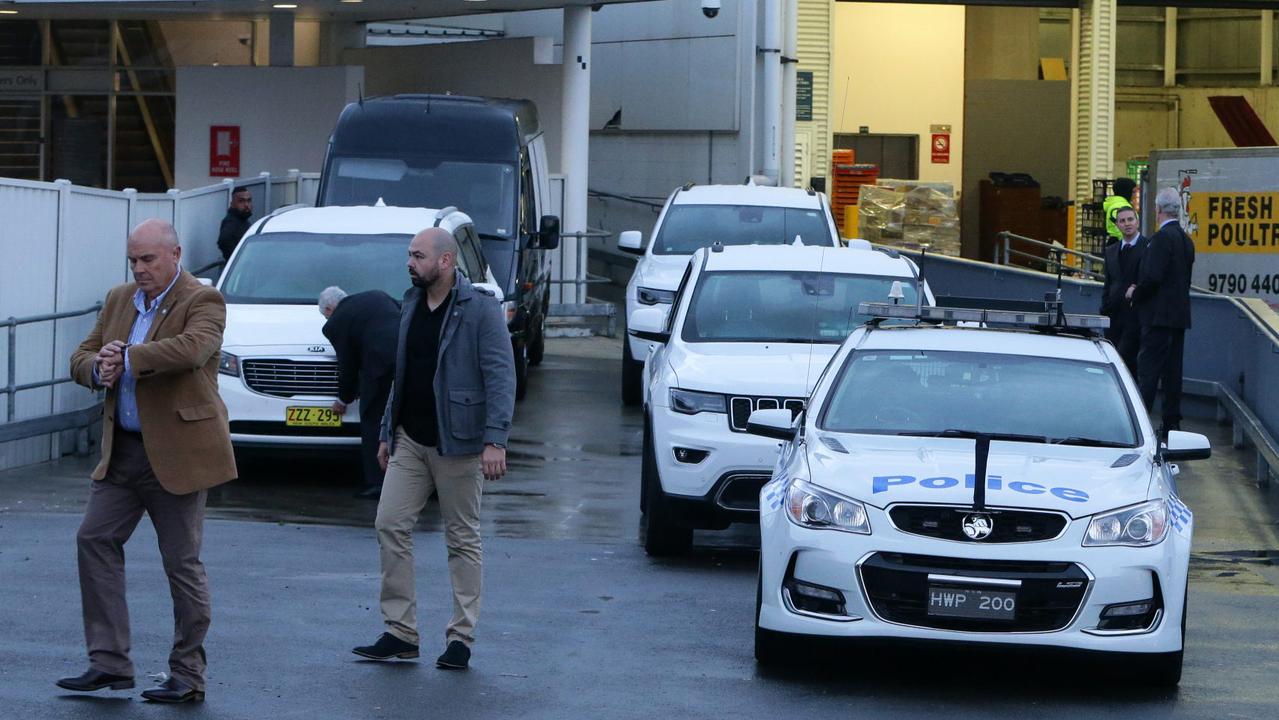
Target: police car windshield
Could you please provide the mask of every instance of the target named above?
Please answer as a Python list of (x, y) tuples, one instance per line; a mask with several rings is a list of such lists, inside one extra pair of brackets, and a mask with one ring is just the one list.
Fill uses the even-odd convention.
[(335, 206), (375, 205), (379, 200), (389, 206), (440, 208), (453, 206), (470, 216), (478, 232), (505, 238), (515, 237), (516, 172), (513, 166), (504, 163), (418, 158), (388, 158), (342, 157), (333, 159), (333, 170), (327, 182), (323, 204)]
[(775, 245), (793, 243), (798, 235), (804, 245), (830, 246), (832, 242), (824, 212), (819, 208), (808, 209), (755, 206), (751, 205), (684, 205), (673, 205), (668, 209), (653, 248), (654, 255), (686, 255), (718, 242), (725, 246), (740, 245)]
[(841, 343), (857, 326), (869, 319), (857, 312), (860, 303), (866, 301), (886, 302), (894, 281), (901, 281), (906, 303), (915, 303), (915, 289), (908, 278), (880, 276), (792, 271), (720, 271), (703, 273), (691, 299), (681, 335), (684, 342), (748, 342)]
[(246, 236), (226, 272), (220, 288), (228, 303), (285, 304), (315, 304), (320, 292), (326, 287), (337, 286), (350, 293), (372, 290), (382, 290), (399, 299), (411, 284), (406, 265), (407, 249), (412, 236), (408, 234), (358, 235), (295, 233), (268, 233)]
[(953, 351), (864, 351), (851, 354), (834, 385), (820, 419), (822, 429), (839, 432), (943, 437), (952, 429), (1037, 442), (1132, 447), (1137, 444), (1136, 421), (1114, 368), (1106, 364), (1054, 358)]

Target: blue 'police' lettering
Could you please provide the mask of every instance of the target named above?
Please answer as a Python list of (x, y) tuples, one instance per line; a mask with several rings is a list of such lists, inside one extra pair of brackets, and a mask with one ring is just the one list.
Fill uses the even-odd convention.
[[(988, 490), (1002, 490), (1002, 476), (992, 474), (987, 477), (986, 486)], [(969, 489), (974, 489), (976, 484), (975, 475), (970, 473), (965, 476), (965, 487)]]
[(1075, 489), (1062, 487), (1056, 487), (1051, 489), (1052, 494), (1064, 500), (1076, 502), (1087, 502), (1088, 498), (1087, 493)]
[(1043, 486), (1036, 483), (1021, 481), (1009, 482), (1009, 489), (1027, 494), (1041, 494), (1046, 490)]
[(906, 485), (913, 484), (916, 480), (915, 476), (903, 475), (897, 476), (875, 476), (873, 479), (873, 493), (879, 493), (887, 491), (890, 485)]
[(925, 478), (919, 482), (920, 486), (932, 489), (944, 489), (958, 485), (959, 481), (955, 478), (940, 476), (936, 477)]
[[(887, 492), (891, 487), (917, 484), (926, 489), (944, 489), (956, 487), (961, 483), (957, 478), (942, 476), (930, 477), (919, 479), (910, 475), (885, 475), (872, 477), (872, 494)], [(1072, 502), (1086, 502), (1090, 499), (1087, 492), (1075, 488), (1059, 487), (1048, 488), (1038, 483), (1026, 481), (1012, 481), (1007, 484), (1007, 489), (1024, 494), (1037, 495), (1049, 493), (1060, 499)], [(988, 491), (1001, 491), (1005, 486), (1001, 475), (989, 475), (986, 482)], [(966, 474), (964, 478), (964, 487), (971, 489), (975, 487), (976, 480), (974, 474)]]

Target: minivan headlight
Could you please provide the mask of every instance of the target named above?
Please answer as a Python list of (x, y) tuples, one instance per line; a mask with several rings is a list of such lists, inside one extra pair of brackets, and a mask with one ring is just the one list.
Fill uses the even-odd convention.
[(219, 357), (218, 370), (219, 373), (235, 377), (240, 377), (240, 365), (238, 356), (222, 350)]
[(508, 300), (501, 303), (501, 307), (505, 321), (509, 325), (514, 319), (517, 313), (518, 306), (516, 302)]
[(1163, 540), (1167, 533), (1168, 525), (1168, 512), (1166, 503), (1162, 498), (1133, 506), (1096, 515), (1090, 522), (1082, 546), (1121, 546), (1144, 547), (1157, 544)]
[(672, 304), (674, 299), (675, 291), (643, 287), (637, 287), (637, 298), (640, 304), (646, 305), (667, 304)]
[(693, 415), (703, 412), (727, 413), (727, 407), (725, 396), (721, 394), (694, 391), (671, 388), (670, 393), (670, 406), (673, 411), (683, 414)]
[(797, 479), (787, 488), (786, 503), (787, 513), (791, 520), (801, 526), (820, 529), (831, 529), (860, 534), (871, 534), (871, 528), (864, 504), (820, 488), (806, 481)]

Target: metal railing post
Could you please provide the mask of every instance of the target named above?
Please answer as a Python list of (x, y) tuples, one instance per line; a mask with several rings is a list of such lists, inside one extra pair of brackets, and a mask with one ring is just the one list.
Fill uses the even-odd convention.
[(8, 340), (7, 379), (6, 387), (7, 401), (7, 421), (12, 423), (16, 414), (16, 350), (15, 352), (17, 319), (11, 316), (8, 320), (8, 330), (7, 334)]
[(273, 202), (271, 182), (271, 176), (269, 172), (264, 171), (259, 173), (259, 178), (262, 178), (264, 189), (264, 204), (268, 207), (268, 212), (272, 211), (276, 208)]

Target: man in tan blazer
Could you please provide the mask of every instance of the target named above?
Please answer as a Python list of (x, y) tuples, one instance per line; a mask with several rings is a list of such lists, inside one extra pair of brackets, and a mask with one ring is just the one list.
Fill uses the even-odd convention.
[(157, 219), (142, 222), (128, 237), (127, 254), (135, 281), (110, 290), (92, 332), (71, 356), (71, 377), (86, 388), (107, 388), (103, 420), (102, 459), (94, 471), (91, 494), (77, 540), (82, 607), (90, 668), (85, 674), (58, 680), (59, 687), (80, 692), (134, 687), (125, 581), (123, 548), (144, 512), (151, 517), (174, 603), (175, 639), (169, 659), (171, 677), (158, 687), (142, 692), (145, 699), (161, 702), (203, 700), (205, 687), (204, 639), (211, 617), (206, 574), (200, 559), (206, 491), (237, 476), (226, 411), (217, 391), (217, 368), (226, 314), (222, 295), (180, 268), (181, 249), (173, 226)]

